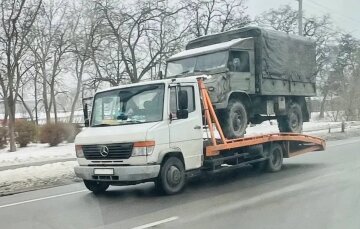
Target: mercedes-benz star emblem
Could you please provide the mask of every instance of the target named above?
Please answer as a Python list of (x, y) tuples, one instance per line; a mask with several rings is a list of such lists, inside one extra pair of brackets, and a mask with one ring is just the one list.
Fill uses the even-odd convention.
[(100, 154), (104, 157), (107, 157), (109, 153), (109, 150), (107, 146), (101, 146), (100, 150)]

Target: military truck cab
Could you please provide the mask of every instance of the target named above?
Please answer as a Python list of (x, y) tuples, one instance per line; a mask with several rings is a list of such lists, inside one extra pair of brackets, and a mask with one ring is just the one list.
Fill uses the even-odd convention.
[(254, 27), (247, 27), (227, 32), (201, 37), (191, 41), (186, 45), (186, 50), (172, 56), (167, 60), (166, 78), (174, 78), (205, 74), (213, 76), (205, 82), (214, 106), (218, 114), (222, 127), (227, 138), (237, 138), (243, 136), (249, 123), (257, 124), (270, 119), (277, 119), (280, 132), (302, 132), (303, 121), (309, 121), (310, 113), (305, 98), (316, 94), (315, 83), (315, 46), (313, 42), (304, 38)]

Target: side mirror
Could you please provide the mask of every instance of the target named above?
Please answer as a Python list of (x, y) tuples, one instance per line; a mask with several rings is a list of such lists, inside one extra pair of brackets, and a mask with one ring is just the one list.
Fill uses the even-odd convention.
[(85, 127), (89, 127), (90, 122), (89, 124), (88, 109), (88, 104), (85, 103), (83, 108), (84, 118), (84, 123)]
[(178, 93), (178, 109), (181, 110), (187, 110), (188, 108), (188, 96), (187, 91), (183, 90), (179, 90)]
[(179, 119), (187, 119), (188, 117), (188, 110), (184, 109), (182, 110), (177, 110), (176, 115), (178, 120)]
[(163, 72), (160, 70), (158, 73), (158, 77), (159, 79), (163, 79)]

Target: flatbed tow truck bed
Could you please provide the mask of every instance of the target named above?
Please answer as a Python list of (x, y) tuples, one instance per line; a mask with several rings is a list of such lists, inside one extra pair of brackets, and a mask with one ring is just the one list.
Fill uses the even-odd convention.
[[(283, 158), (288, 158), (310, 152), (319, 151), (323, 151), (326, 146), (325, 140), (318, 137), (296, 133), (275, 133), (235, 139), (226, 139), (224, 135), (213, 107), (207, 90), (201, 78), (199, 78), (198, 81), (204, 110), (205, 122), (204, 126), (207, 126), (207, 131), (211, 134), (209, 138), (204, 140), (204, 162), (203, 171), (218, 172), (227, 169), (232, 169), (248, 165), (262, 165), (260, 167), (265, 167), (265, 161), (271, 161), (278, 150), (280, 151), (281, 157), (277, 163), (281, 163), (279, 165), (269, 169), (274, 172), (281, 169)], [(215, 130), (213, 124), (215, 126), (220, 138), (215, 138)]]

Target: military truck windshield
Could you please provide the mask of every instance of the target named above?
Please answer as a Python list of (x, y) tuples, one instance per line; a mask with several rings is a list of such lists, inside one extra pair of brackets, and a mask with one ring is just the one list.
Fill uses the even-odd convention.
[(195, 72), (208, 71), (225, 67), (228, 55), (228, 51), (222, 51), (224, 52), (220, 52), (203, 55), (200, 56), (190, 57), (183, 59), (168, 62), (167, 71), (167, 77), (171, 77), (178, 76), (182, 74)]
[(113, 90), (99, 93), (95, 96), (93, 109), (91, 126), (95, 127), (98, 126), (103, 126), (118, 125), (140, 123), (161, 121), (163, 112), (164, 90), (164, 84), (156, 84), (152, 85), (146, 85)]

